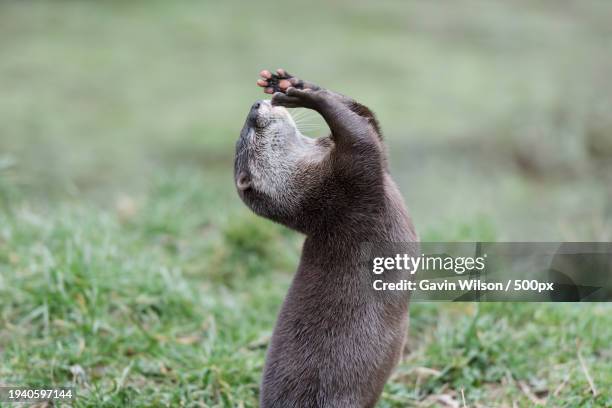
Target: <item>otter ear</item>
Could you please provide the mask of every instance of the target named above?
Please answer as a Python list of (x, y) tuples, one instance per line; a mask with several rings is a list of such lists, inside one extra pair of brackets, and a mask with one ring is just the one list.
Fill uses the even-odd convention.
[(237, 187), (240, 191), (244, 191), (250, 188), (251, 186), (251, 180), (249, 176), (246, 172), (242, 171), (238, 176), (236, 182)]

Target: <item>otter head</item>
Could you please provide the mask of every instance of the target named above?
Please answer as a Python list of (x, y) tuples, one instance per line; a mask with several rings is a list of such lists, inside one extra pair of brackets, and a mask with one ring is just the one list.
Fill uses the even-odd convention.
[(289, 112), (283, 107), (273, 106), (268, 99), (253, 103), (236, 145), (234, 174), (237, 191), (241, 198), (255, 213), (294, 228), (299, 229), (294, 222), (304, 205), (303, 200), (306, 192), (315, 188), (318, 182), (311, 176), (314, 172), (308, 170), (316, 161), (319, 149), (316, 141), (301, 134)]

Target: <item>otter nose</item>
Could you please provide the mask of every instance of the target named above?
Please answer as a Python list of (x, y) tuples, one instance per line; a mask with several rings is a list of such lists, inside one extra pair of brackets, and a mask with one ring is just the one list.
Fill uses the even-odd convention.
[(255, 122), (260, 112), (259, 113), (259, 108), (262, 106), (263, 102), (262, 100), (257, 100), (252, 106), (249, 113), (248, 118), (251, 124), (255, 124)]

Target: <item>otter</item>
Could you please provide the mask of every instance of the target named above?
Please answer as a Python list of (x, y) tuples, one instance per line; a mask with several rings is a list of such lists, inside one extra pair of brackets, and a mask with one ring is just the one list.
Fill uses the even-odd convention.
[[(260, 403), (263, 408), (278, 407), (374, 407), (385, 383), (400, 358), (407, 330), (408, 296), (405, 292), (385, 294), (383, 299), (370, 295), (371, 278), (358, 257), (363, 242), (417, 242), (418, 238), (400, 192), (390, 175), (379, 123), (370, 109), (348, 97), (300, 79), (279, 68), (275, 73), (263, 70), (257, 83), (268, 94), (273, 94), (271, 100), (259, 100), (252, 105), (237, 143), (234, 170), (236, 188), (241, 199), (255, 213), (295, 230), (305, 235), (300, 262), (278, 317), (268, 350), (260, 391)], [(313, 139), (301, 134), (287, 109), (295, 107), (311, 108), (323, 117), (331, 131), (330, 136)]]

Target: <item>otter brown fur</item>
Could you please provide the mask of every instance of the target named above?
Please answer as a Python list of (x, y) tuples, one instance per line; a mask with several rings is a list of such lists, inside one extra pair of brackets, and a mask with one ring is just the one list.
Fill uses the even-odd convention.
[[(378, 122), (371, 110), (347, 97), (295, 78), (281, 69), (274, 74), (263, 70), (258, 84), (274, 95), (271, 101), (257, 101), (251, 109), (236, 147), (235, 180), (240, 197), (255, 213), (285, 225), (306, 235), (299, 266), (280, 312), (268, 351), (262, 382), (260, 399), (262, 407), (373, 407), (379, 398), (384, 384), (400, 357), (407, 328), (408, 297), (405, 292), (385, 293), (383, 298), (372, 297), (370, 276), (359, 256), (364, 242), (417, 242), (417, 237), (400, 193), (389, 173), (385, 151)], [(313, 109), (323, 117), (331, 130), (331, 136), (312, 140), (300, 133), (287, 110), (282, 107), (303, 107)]]

